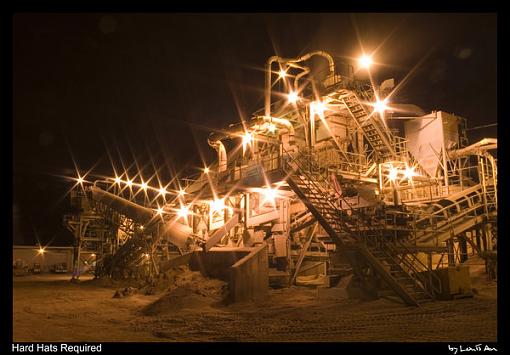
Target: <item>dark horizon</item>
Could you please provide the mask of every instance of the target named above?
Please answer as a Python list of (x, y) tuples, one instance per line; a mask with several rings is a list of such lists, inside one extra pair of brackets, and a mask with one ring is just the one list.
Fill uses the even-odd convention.
[[(72, 155), (81, 174), (93, 168), (92, 174), (113, 176), (107, 148), (117, 169), (137, 161), (151, 172), (152, 158), (165, 184), (178, 171), (192, 172), (201, 162), (197, 144), (209, 163), (214, 155), (205, 140), (209, 132), (248, 117), (263, 105), (263, 66), (267, 58), (274, 54), (291, 57), (313, 50), (326, 50), (338, 60), (355, 57), (360, 53), (356, 27), (366, 52), (371, 52), (382, 44), (375, 55), (378, 81), (395, 77), (397, 84), (421, 61), (415, 73), (395, 98), (397, 102), (418, 104), (426, 111), (442, 110), (468, 118), (468, 128), (497, 123), (497, 76), (496, 14), (142, 14), (15, 14), (14, 19), (13, 54), (14, 202), (14, 244), (34, 244), (37, 236), (44, 245), (54, 238), (54, 244), (70, 244), (73, 238), (60, 223), (69, 202), (64, 193), (75, 183), (64, 178), (76, 175)], [(485, 137), (496, 137), (496, 126), (469, 131), (470, 143)]]

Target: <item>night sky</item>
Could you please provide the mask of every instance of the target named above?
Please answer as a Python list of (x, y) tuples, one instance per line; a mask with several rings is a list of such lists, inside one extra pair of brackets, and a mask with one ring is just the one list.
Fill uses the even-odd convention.
[[(263, 106), (264, 63), (271, 54), (294, 57), (313, 50), (326, 50), (337, 60), (347, 60), (361, 54), (360, 40), (366, 52), (370, 53), (378, 48), (374, 56), (378, 81), (390, 78), (401, 80), (420, 62), (414, 73), (393, 101), (416, 104), (427, 111), (442, 110), (468, 118), (468, 127), (497, 123), (497, 68), (496, 14), (148, 14), (21, 14), (14, 15), (13, 64), (14, 234), (14, 244), (34, 244), (38, 238), (42, 243), (70, 244), (73, 238), (62, 226), (61, 221), (69, 202), (65, 192), (75, 184), (65, 177), (77, 176), (73, 159), (81, 173), (91, 170), (87, 178), (100, 175), (114, 176), (110, 160), (118, 171), (136, 160), (150, 176), (157, 167), (163, 183), (167, 183), (177, 172), (192, 173), (201, 165), (200, 151), (208, 162), (212, 161), (215, 152), (205, 143), (208, 132), (239, 121)], [(496, 127), (469, 130), (471, 143), (483, 137), (496, 137)]]

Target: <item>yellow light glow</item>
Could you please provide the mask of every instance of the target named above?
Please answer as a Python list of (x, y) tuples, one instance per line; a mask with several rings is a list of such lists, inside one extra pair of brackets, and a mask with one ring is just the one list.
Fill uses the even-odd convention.
[(147, 258), (149, 258), (149, 255), (150, 254), (146, 253), (143, 255)]
[(159, 194), (163, 196), (165, 196), (167, 194), (167, 190), (165, 188), (161, 187), (159, 190)]
[(158, 207), (157, 209), (157, 213), (160, 215), (162, 215), (164, 211), (165, 210), (161, 207)]
[(267, 125), (267, 129), (270, 133), (274, 134), (275, 133), (277, 129), (276, 125), (272, 123), (268, 123)]
[(126, 183), (128, 187), (132, 187), (133, 183), (133, 181), (129, 179), (126, 181)]
[(414, 167), (406, 167), (405, 171), (404, 172), (404, 177), (409, 180), (412, 180), (413, 177), (419, 175), (414, 171)]
[(210, 169), (207, 167), (204, 168), (204, 173), (207, 174), (210, 172)]
[(274, 204), (276, 199), (278, 195), (278, 191), (279, 190), (268, 187), (269, 188), (262, 189), (261, 192), (264, 197), (263, 203), (268, 202), (268, 201), (273, 204)]
[(361, 68), (368, 69), (373, 63), (372, 57), (367, 55), (363, 55), (358, 59), (358, 63)]
[(210, 206), (211, 212), (221, 211), (221, 210), (225, 209), (225, 203), (224, 199), (216, 199), (214, 200), (209, 202)]
[(297, 93), (293, 91), (291, 91), (287, 96), (288, 102), (293, 104), (297, 102), (299, 98), (299, 97)]
[(79, 184), (83, 184), (84, 180), (82, 177), (78, 177), (77, 180), (77, 181)]
[(281, 69), (278, 74), (279, 74), (279, 78), (281, 79), (286, 77), (287, 73), (284, 69)]
[(43, 254), (45, 251), (45, 249), (41, 247), (42, 248), (39, 248), (38, 252), (39, 254)]
[(96, 255), (97, 254), (93, 253), (92, 252), (91, 257), (96, 257)]
[(315, 114), (319, 115), (319, 117), (324, 117), (325, 105), (323, 102), (319, 101), (315, 101), (310, 104), (310, 109), (312, 118)]
[(178, 193), (178, 195), (182, 197), (183, 196), (187, 193), (182, 189), (180, 189)]
[(249, 145), (251, 145), (252, 140), (253, 142), (253, 137), (251, 133), (250, 132), (246, 132), (242, 137), (242, 139), (243, 155), (244, 155), (246, 151), (246, 147)]
[(121, 182), (121, 181), (120, 177), (115, 177), (114, 181), (116, 182), (114, 183), (120, 184)]
[(185, 206), (182, 206), (178, 211), (178, 216), (184, 218), (188, 217), (189, 213), (189, 208)]
[(251, 133), (248, 132), (246, 133), (242, 136), (243, 145), (249, 144), (253, 141), (253, 137)]
[(379, 99), (375, 102), (374, 106), (374, 110), (379, 113), (382, 114), (388, 109), (387, 102), (387, 100), (379, 100)]
[(142, 189), (146, 191), (148, 187), (147, 183), (143, 182), (142, 182), (140, 186), (141, 186)]
[(141, 229), (139, 230), (143, 230), (144, 228), (144, 226), (142, 224), (139, 228)]
[(393, 167), (391, 167), (388, 174), (388, 179), (389, 177), (390, 181), (395, 181), (397, 179), (398, 173), (397, 169), (396, 169)]

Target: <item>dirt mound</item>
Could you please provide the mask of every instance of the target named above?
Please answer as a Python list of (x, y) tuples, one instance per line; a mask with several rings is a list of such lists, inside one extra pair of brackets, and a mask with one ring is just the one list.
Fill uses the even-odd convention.
[(169, 312), (174, 312), (181, 309), (198, 309), (222, 303), (228, 292), (228, 284), (220, 280), (203, 277), (200, 272), (194, 272), (185, 267), (178, 267), (168, 273), (167, 277), (162, 277), (160, 283), (156, 283), (153, 288), (167, 288), (167, 292), (159, 299), (153, 303), (145, 307), (141, 312), (146, 315), (152, 315), (163, 314)]

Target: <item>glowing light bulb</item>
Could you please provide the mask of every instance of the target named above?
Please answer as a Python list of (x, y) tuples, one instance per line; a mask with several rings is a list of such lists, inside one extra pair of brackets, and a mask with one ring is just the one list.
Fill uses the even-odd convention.
[(253, 137), (251, 133), (247, 132), (242, 137), (243, 157), (246, 151), (246, 147), (251, 144), (252, 140), (253, 142)]
[(361, 68), (368, 69), (373, 63), (372, 57), (367, 55), (362, 55), (358, 60), (359, 65)]
[(210, 208), (212, 212), (223, 210), (225, 208), (225, 204), (224, 199), (216, 199), (212, 201), (210, 201)]
[(317, 102), (312, 102), (310, 105), (311, 116), (313, 117), (316, 114), (322, 117), (324, 116), (325, 106), (325, 104), (319, 101), (315, 101)]
[(269, 132), (273, 134), (275, 133), (277, 129), (276, 125), (272, 123), (268, 123), (267, 126), (268, 133)]
[(159, 190), (159, 194), (163, 196), (165, 196), (167, 194), (167, 190), (165, 188), (161, 187)]
[(114, 180), (116, 184), (120, 184), (121, 182), (121, 181), (120, 177), (115, 177), (115, 179)]
[(39, 254), (43, 254), (45, 252), (44, 248), (40, 247), (38, 251)]
[(393, 167), (391, 167), (388, 174), (388, 178), (392, 181), (395, 181), (397, 178), (398, 173), (397, 169), (396, 169)]
[(404, 177), (409, 180), (412, 180), (413, 177), (419, 175), (414, 171), (414, 167), (406, 167), (405, 171), (404, 172)]
[(77, 180), (77, 181), (79, 184), (83, 184), (84, 180), (82, 177), (78, 177)]
[(204, 173), (207, 174), (210, 172), (210, 169), (207, 167), (204, 168)]
[(252, 134), (248, 132), (246, 133), (242, 136), (243, 144), (250, 144), (252, 142), (253, 138)]
[(267, 201), (274, 203), (278, 193), (277, 189), (274, 189), (269, 187), (267, 188), (266, 188), (261, 191), (264, 197), (264, 199), (263, 203), (265, 203)]
[(146, 191), (148, 187), (147, 183), (143, 182), (142, 182), (140, 186), (141, 186), (142, 189)]
[(297, 102), (299, 98), (299, 97), (297, 93), (293, 91), (291, 91), (287, 96), (288, 102), (293, 104)]
[(133, 183), (133, 181), (129, 179), (126, 181), (126, 183), (128, 187), (132, 187)]
[(157, 209), (157, 213), (160, 215), (162, 215), (164, 211), (165, 210), (161, 207), (158, 207)]
[(379, 113), (382, 114), (388, 109), (387, 102), (387, 100), (380, 100), (378, 99), (374, 105), (374, 110)]
[(182, 189), (180, 189), (178, 193), (178, 195), (182, 197), (183, 196), (187, 193)]
[(178, 214), (178, 216), (184, 218), (186, 218), (189, 214), (189, 208), (185, 206), (183, 206), (179, 209)]
[(279, 74), (279, 78), (281, 79), (286, 77), (287, 73), (284, 69), (281, 69), (278, 74)]

